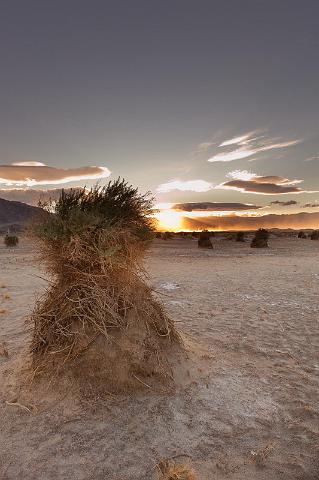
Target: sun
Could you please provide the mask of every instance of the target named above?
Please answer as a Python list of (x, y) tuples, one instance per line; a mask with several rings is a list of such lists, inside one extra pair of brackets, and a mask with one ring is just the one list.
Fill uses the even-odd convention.
[(177, 231), (182, 229), (182, 212), (175, 211), (173, 210), (168, 209), (166, 210), (162, 210), (155, 215), (159, 223), (157, 227), (161, 230)]

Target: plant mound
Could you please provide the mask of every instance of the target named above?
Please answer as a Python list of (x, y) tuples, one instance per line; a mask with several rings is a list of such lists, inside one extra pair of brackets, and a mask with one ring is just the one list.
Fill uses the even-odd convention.
[(4, 238), (4, 242), (7, 248), (8, 247), (14, 247), (18, 245), (19, 241), (19, 239), (17, 235), (11, 234), (6, 234)]
[(238, 231), (236, 234), (236, 241), (239, 242), (245, 242), (245, 233), (242, 231)]
[(299, 231), (298, 234), (298, 238), (302, 238), (303, 239), (307, 238), (307, 236), (303, 231)]
[(319, 240), (319, 230), (315, 230), (311, 233), (310, 238), (312, 240)]
[(40, 242), (42, 258), (53, 280), (43, 297), (39, 299), (31, 316), (34, 328), (31, 349), (33, 368), (37, 374), (69, 372), (82, 383), (86, 381), (103, 383), (109, 391), (117, 391), (138, 385), (148, 385), (147, 378), (154, 377), (169, 378), (171, 374), (168, 355), (173, 346), (180, 343), (180, 338), (171, 319), (167, 315), (145, 280), (145, 275), (141, 262), (152, 237), (152, 201), (148, 195), (140, 195), (138, 191), (123, 181), (117, 180), (102, 188), (95, 187), (88, 192), (84, 189), (63, 192), (54, 208), (54, 212), (35, 227), (35, 233)]
[(213, 247), (213, 245), (210, 239), (211, 236), (210, 232), (206, 231), (201, 231), (203, 232), (200, 232), (198, 240), (198, 247), (201, 248), (207, 248), (212, 249)]
[(254, 237), (252, 240), (251, 245), (252, 248), (267, 248), (268, 246), (269, 232), (266, 230), (262, 228), (255, 232), (255, 236)]

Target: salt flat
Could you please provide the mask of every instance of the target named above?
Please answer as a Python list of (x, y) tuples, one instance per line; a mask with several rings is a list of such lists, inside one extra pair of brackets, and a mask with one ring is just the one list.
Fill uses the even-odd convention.
[[(50, 395), (40, 397), (31, 392), (27, 403), (17, 387), (15, 372), (25, 359), (25, 350), (30, 337), (24, 322), (35, 301), (35, 294), (40, 294), (46, 286), (45, 274), (36, 262), (34, 246), (25, 239), (15, 251), (0, 245), (0, 344), (3, 354), (0, 358), (0, 479), (75, 479), (146, 480), (154, 478), (154, 466), (160, 459), (174, 457), (180, 461), (190, 460), (200, 479), (274, 479), (314, 480), (319, 478), (319, 296), (319, 242), (301, 239), (271, 237), (269, 249), (251, 249), (249, 245), (221, 239), (214, 240), (214, 250), (199, 250), (194, 239), (155, 240), (147, 257), (146, 266), (150, 276), (149, 280), (183, 334), (189, 353), (188, 376), (177, 376), (175, 388), (161, 391), (145, 390), (135, 394), (106, 397), (73, 398), (69, 393), (52, 401)], [(29, 407), (30, 411), (5, 402), (20, 403)]]

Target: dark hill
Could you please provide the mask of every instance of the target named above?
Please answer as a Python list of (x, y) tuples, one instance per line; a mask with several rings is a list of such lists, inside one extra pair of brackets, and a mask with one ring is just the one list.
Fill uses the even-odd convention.
[(43, 213), (43, 210), (37, 207), (31, 206), (21, 202), (15, 201), (10, 201), (0, 198), (0, 227), (7, 227), (12, 226), (16, 227), (18, 226), (22, 227), (26, 225), (31, 219), (40, 214)]

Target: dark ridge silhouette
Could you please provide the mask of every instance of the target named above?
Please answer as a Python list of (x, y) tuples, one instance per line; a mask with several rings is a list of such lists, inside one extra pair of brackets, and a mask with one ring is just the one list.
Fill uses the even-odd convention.
[(24, 226), (31, 220), (37, 216), (43, 213), (42, 209), (38, 207), (34, 207), (21, 202), (5, 200), (0, 197), (0, 226), (5, 227), (9, 227), (14, 225), (18, 227), (20, 226)]

